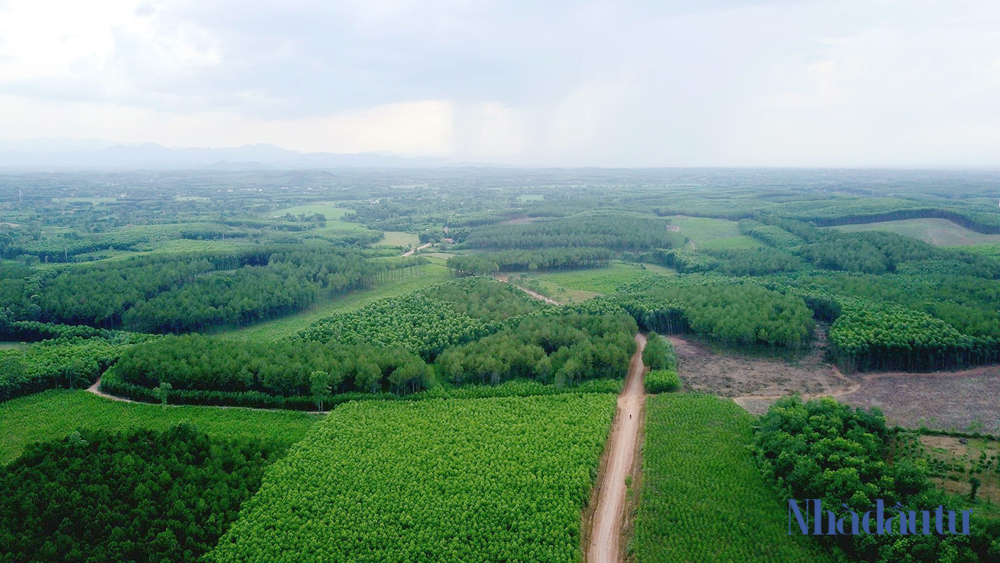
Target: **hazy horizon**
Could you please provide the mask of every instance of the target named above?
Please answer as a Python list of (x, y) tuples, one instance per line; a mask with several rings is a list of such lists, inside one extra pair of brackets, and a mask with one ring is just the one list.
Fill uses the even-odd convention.
[(735, 1), (640, 3), (593, 2), (513, 3), (392, 1), (257, 3), (117, 0), (94, 5), (63, 3), (56, 7), (19, 0), (0, 0), (0, 150), (39, 150), (38, 139), (60, 140), (68, 146), (154, 143), (167, 147), (229, 148), (262, 143), (305, 153), (376, 153), (521, 167), (992, 168), (1000, 165), (1000, 6), (987, 2)]

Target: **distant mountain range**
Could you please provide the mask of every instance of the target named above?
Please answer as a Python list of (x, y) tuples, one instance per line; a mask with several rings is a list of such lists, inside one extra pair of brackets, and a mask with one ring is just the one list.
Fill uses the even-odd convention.
[(197, 169), (220, 170), (295, 169), (353, 167), (430, 167), (460, 164), (447, 158), (418, 157), (414, 158), (384, 153), (361, 153), (353, 154), (307, 153), (285, 149), (269, 144), (246, 145), (233, 148), (168, 148), (152, 143), (133, 145), (114, 144), (96, 139), (77, 141), (62, 139), (40, 139), (23, 142), (0, 142), (0, 167), (26, 169)]

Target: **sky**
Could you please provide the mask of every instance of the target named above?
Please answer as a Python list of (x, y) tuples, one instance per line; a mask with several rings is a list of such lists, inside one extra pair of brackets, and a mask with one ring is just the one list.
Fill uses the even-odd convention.
[(93, 1), (0, 0), (0, 141), (17, 142), (35, 139), (103, 139), (118, 143), (156, 143), (172, 147), (227, 147), (264, 142), (304, 152), (350, 153), (376, 151), (525, 166), (897, 166), (1000, 166), (1000, 1), (850, 0), (795, 1), (667, 0), (647, 2), (330, 0), (107, 0)]

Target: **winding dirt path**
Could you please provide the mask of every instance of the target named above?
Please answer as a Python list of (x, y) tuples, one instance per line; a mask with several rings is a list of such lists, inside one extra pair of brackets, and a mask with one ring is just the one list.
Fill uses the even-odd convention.
[(101, 391), (100, 388), (101, 378), (98, 378), (96, 382), (87, 388), (87, 392), (103, 398), (115, 401), (130, 403), (137, 403), (137, 401), (122, 397), (115, 396)]
[(429, 247), (433, 244), (431, 243), (427, 243), (417, 247), (416, 249), (412, 249), (402, 254), (401, 257), (405, 257), (413, 255), (417, 250), (421, 250)]
[(606, 448), (609, 453), (599, 479), (599, 496), (593, 517), (586, 558), (587, 563), (617, 563), (621, 560), (619, 542), (622, 531), (626, 496), (625, 478), (633, 466), (639, 446), (638, 441), (640, 422), (645, 402), (643, 379), (645, 368), (642, 362), (642, 352), (646, 343), (646, 336), (640, 333), (634, 337), (638, 347), (631, 360), (626, 385), (618, 399), (616, 414)]
[(523, 291), (533, 298), (555, 305), (561, 305), (561, 303), (543, 295), (523, 287), (514, 283), (509, 280), (509, 276), (505, 275), (498, 275), (493, 276), (496, 280), (507, 283)]
[[(277, 412), (281, 411), (290, 412), (303, 412), (316, 415), (326, 415), (331, 410), (321, 411), (297, 411), (286, 409), (279, 409), (222, 405), (190, 405), (171, 403), (167, 403), (166, 407), (196, 406), (202, 408), (227, 409), (239, 409), (256, 411)], [(99, 377), (96, 382), (86, 389), (86, 391), (97, 396), (105, 399), (119, 402), (139, 404), (155, 406), (164, 406), (160, 403), (147, 403), (113, 395), (104, 392), (99, 389), (101, 381)]]

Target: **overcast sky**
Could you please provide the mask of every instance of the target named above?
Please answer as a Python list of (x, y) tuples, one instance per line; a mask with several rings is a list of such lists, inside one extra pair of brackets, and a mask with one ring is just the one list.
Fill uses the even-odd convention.
[(98, 138), (127, 143), (154, 142), (169, 146), (223, 147), (265, 142), (296, 150), (344, 153), (382, 151), (524, 165), (595, 166), (1000, 166), (1000, 2), (951, 0), (738, 1), (692, 0), (639, 2), (331, 0), (225, 0), (105, 0), (97, 1), (0, 0), (0, 139), (10, 141), (38, 138)]

